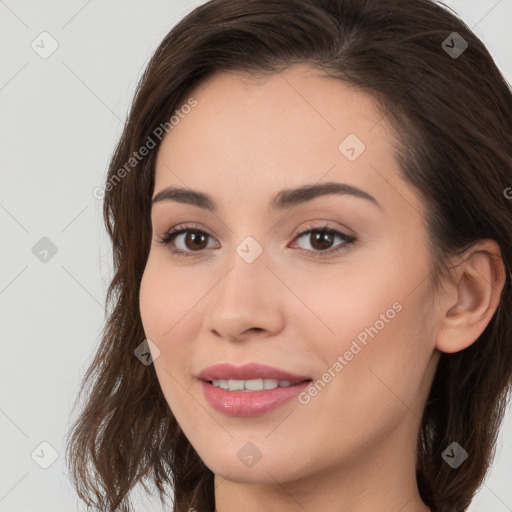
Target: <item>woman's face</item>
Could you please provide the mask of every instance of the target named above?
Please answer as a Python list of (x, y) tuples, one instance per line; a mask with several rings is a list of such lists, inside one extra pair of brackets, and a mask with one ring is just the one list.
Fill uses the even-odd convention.
[[(414, 189), (399, 177), (391, 146), (391, 133), (368, 95), (301, 65), (257, 82), (233, 73), (221, 73), (204, 82), (192, 93), (197, 103), (164, 138), (157, 157), (154, 196), (161, 196), (152, 206), (153, 239), (140, 290), (140, 308), (145, 334), (153, 344), (154, 366), (166, 400), (190, 442), (213, 473), (237, 482), (286, 482), (330, 471), (374, 465), (396, 467), (397, 462), (414, 471), (416, 434), (439, 354), (435, 349), (436, 309), (430, 288), (431, 270), (424, 219), (425, 209)], [(239, 366), (249, 363), (264, 364), (310, 382), (260, 391), (223, 390), (200, 379), (200, 373), (210, 366), (224, 363)], [(208, 371), (204, 378), (256, 382), (216, 382), (230, 387), (275, 386), (283, 376), (264, 369), (261, 373), (240, 373), (222, 368), (217, 376)], [(159, 242), (171, 228), (189, 230), (168, 239), (167, 247)], [(185, 189), (186, 195), (159, 194), (169, 187)], [(191, 192), (209, 196), (210, 204), (191, 200)], [(320, 193), (326, 184), (332, 184), (329, 194)], [(311, 187), (311, 192), (290, 192)]]

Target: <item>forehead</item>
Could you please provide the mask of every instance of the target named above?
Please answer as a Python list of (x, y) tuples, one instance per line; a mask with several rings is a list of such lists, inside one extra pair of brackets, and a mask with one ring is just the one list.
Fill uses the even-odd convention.
[(392, 146), (393, 138), (386, 120), (369, 95), (344, 82), (326, 76), (319, 71), (303, 65), (297, 65), (275, 74), (256, 79), (250, 75), (231, 72), (217, 73), (203, 82), (190, 93), (198, 103), (165, 137), (160, 147), (156, 164), (155, 190), (172, 184), (225, 194), (243, 194), (250, 200), (249, 194), (270, 194), (274, 190), (325, 180), (336, 180), (375, 190), (384, 184), (383, 174), (392, 181), (398, 179)]

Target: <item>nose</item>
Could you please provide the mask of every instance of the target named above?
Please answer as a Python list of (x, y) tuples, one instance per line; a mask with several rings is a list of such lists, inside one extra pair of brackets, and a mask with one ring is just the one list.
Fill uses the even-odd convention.
[(243, 258), (236, 251), (227, 259), (226, 270), (211, 292), (207, 306), (208, 310), (205, 316), (206, 329), (216, 336), (230, 341), (234, 341), (253, 336), (256, 331), (259, 336), (275, 335), (283, 328), (284, 322), (282, 300), (287, 300), (283, 285), (269, 267), (267, 255), (264, 249), (261, 254), (252, 262)]

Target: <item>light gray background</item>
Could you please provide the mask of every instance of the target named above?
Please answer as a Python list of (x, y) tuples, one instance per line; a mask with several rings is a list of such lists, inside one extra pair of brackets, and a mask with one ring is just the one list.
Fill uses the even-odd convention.
[[(97, 346), (103, 321), (103, 303), (111, 272), (111, 250), (102, 225), (101, 202), (93, 197), (92, 190), (102, 184), (110, 157), (120, 132), (139, 77), (150, 55), (174, 24), (202, 1), (45, 1), (0, 0), (0, 80), (2, 185), (0, 189), (0, 217), (2, 232), (0, 291), (2, 356), (1, 363), (0, 427), (2, 448), (0, 460), (0, 512), (53, 512), (85, 510), (68, 481), (64, 462), (65, 436), (70, 424), (70, 412), (79, 384)], [(512, 81), (512, 0), (448, 0), (444, 3), (453, 8), (487, 45), (501, 71)], [(512, 512), (512, 409), (502, 427), (495, 464), (469, 512)], [(44, 30), (50, 33), (60, 46), (51, 56), (44, 60), (30, 46)], [(42, 263), (31, 250), (45, 236), (57, 247), (57, 253)], [(47, 470), (36, 463), (51, 462), (52, 449), (40, 443), (48, 442), (59, 455)], [(140, 502), (136, 510), (162, 510), (156, 503)]]

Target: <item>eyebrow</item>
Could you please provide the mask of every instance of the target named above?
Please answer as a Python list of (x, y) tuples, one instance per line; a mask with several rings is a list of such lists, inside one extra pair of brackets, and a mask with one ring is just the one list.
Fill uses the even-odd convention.
[[(327, 195), (348, 195), (367, 200), (382, 210), (380, 203), (371, 195), (359, 188), (348, 184), (336, 182), (327, 182), (320, 184), (315, 184), (302, 186), (294, 189), (286, 189), (279, 192), (272, 201), (269, 206), (270, 211), (277, 211), (287, 209), (312, 200), (319, 197)], [(217, 205), (211, 196), (205, 193), (175, 186), (169, 186), (159, 191), (152, 199), (152, 205), (165, 201), (171, 201), (196, 206), (214, 212), (218, 211)]]

